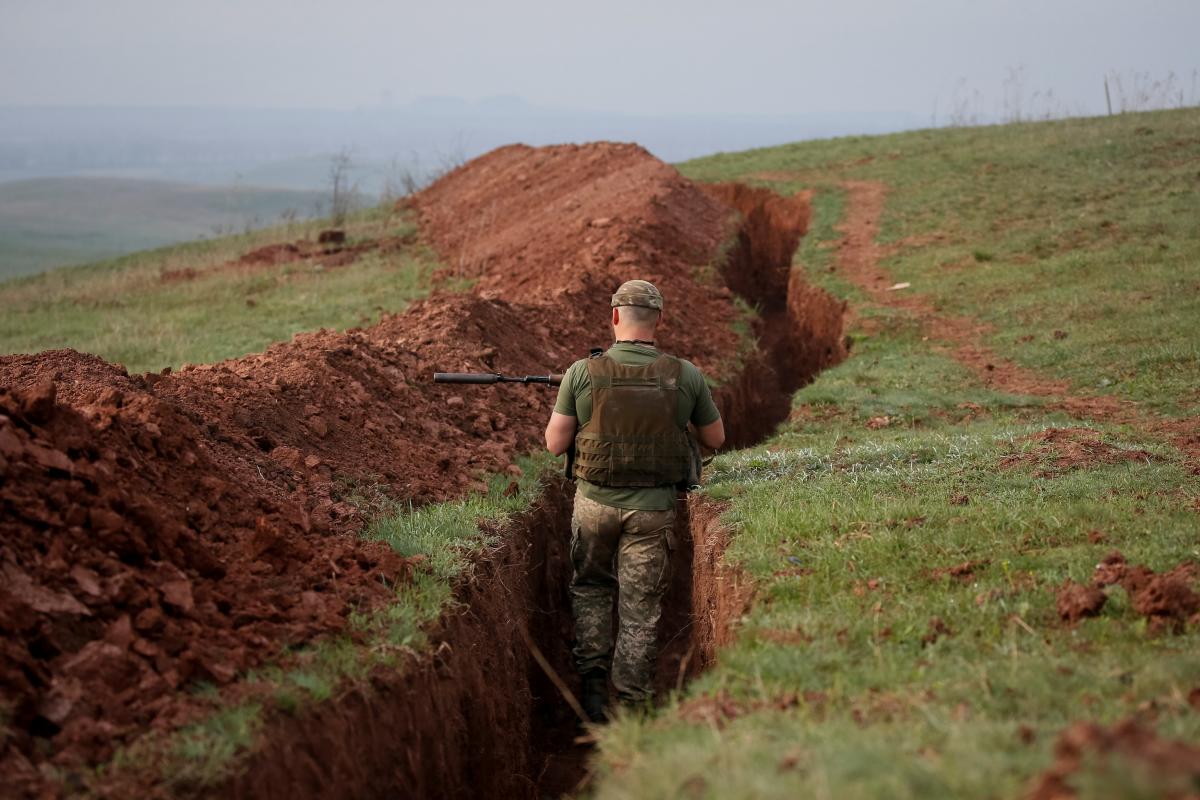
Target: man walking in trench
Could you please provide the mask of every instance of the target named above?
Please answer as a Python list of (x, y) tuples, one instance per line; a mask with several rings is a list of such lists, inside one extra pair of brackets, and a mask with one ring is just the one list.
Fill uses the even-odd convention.
[[(644, 705), (653, 697), (659, 621), (663, 596), (668, 585), (677, 487), (687, 474), (690, 452), (685, 430), (690, 422), (700, 443), (713, 450), (724, 444), (724, 426), (702, 373), (690, 362), (661, 353), (655, 346), (655, 334), (663, 312), (662, 293), (648, 281), (634, 280), (623, 283), (611, 299), (611, 320), (615, 342), (609, 350), (575, 362), (565, 373), (545, 435), (547, 447), (556, 456), (575, 446), (574, 474), (578, 482), (572, 521), (571, 555), (574, 568), (571, 592), (576, 639), (575, 660), (583, 681), (582, 706), (593, 722), (605, 721), (610, 676), (619, 701), (628, 706)], [(618, 602), (619, 627), (614, 645), (612, 618), (614, 601)]]

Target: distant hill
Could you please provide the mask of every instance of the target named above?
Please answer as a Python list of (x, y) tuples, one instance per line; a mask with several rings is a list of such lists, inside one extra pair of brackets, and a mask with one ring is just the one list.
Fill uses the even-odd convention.
[(240, 186), (223, 188), (141, 179), (93, 177), (55, 177), (0, 183), (0, 279), (35, 273), (51, 267), (86, 262), (177, 242), (243, 231), (280, 222), (281, 216), (294, 212), (298, 219), (314, 216), (323, 198), (322, 192)]

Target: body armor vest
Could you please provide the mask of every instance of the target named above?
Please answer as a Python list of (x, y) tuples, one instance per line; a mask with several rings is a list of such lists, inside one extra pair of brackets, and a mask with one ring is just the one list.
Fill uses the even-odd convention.
[(574, 476), (597, 485), (617, 487), (649, 487), (680, 484), (688, 479), (692, 452), (687, 435), (676, 423), (681, 362), (672, 356), (661, 355), (651, 364), (643, 366), (624, 366), (605, 354), (586, 361), (591, 387), (592, 415), (575, 436)]

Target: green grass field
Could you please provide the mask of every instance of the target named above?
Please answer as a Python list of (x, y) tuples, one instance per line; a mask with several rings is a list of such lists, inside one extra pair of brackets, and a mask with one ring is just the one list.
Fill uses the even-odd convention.
[[(754, 603), (716, 666), (652, 718), (625, 718), (602, 731), (593, 792), (599, 798), (692, 797), (1019, 797), (1051, 762), (1056, 734), (1072, 722), (1136, 718), (1165, 737), (1200, 743), (1200, 715), (1186, 699), (1200, 683), (1200, 636), (1193, 625), (1185, 635), (1158, 635), (1115, 588), (1101, 614), (1070, 628), (1055, 613), (1055, 590), (1068, 578), (1087, 583), (1097, 562), (1114, 548), (1157, 571), (1200, 558), (1200, 481), (1177, 449), (1140, 429), (1067, 418), (1043, 398), (1014, 396), (985, 385), (906, 311), (875, 305), (831, 269), (847, 200), (843, 180), (880, 180), (889, 186), (880, 239), (896, 246), (881, 266), (932, 300), (939, 312), (976, 317), (991, 326), (986, 343), (1021, 365), (1067, 382), (1079, 396), (1116, 394), (1149, 413), (1192, 417), (1200, 401), (1200, 110), (814, 142), (703, 159), (682, 166), (686, 175), (705, 180), (749, 179), (785, 190), (816, 189), (814, 227), (796, 259), (810, 279), (851, 300), (857, 315), (853, 356), (795, 395), (795, 418), (760, 448), (719, 456), (705, 492), (730, 503), (725, 518), (735, 533), (726, 559), (754, 577)], [(1072, 783), (1086, 797), (1159, 797), (1181, 788), (1180, 777), (1116, 759), (1088, 761)], [(1051, 427), (1093, 429), (1114, 462), (1058, 466), (1031, 436)], [(969, 562), (957, 579), (945, 570)]]
[[(207, 363), (259, 351), (296, 333), (324, 327), (340, 329), (377, 322), (382, 312), (397, 312), (429, 290), (434, 258), (416, 244), (389, 255), (369, 250), (349, 265), (328, 268), (307, 260), (266, 267), (221, 269), (245, 253), (261, 246), (303, 239), (313, 240), (328, 221), (316, 220), (134, 254), (105, 262), (57, 270), (0, 283), (0, 353), (30, 352), (67, 347), (100, 355), (137, 372), (190, 363)], [(383, 207), (354, 215), (345, 226), (349, 244), (389, 236), (408, 236), (416, 231), (411, 218)], [(170, 280), (170, 274), (193, 269), (198, 275), (192, 280)]]

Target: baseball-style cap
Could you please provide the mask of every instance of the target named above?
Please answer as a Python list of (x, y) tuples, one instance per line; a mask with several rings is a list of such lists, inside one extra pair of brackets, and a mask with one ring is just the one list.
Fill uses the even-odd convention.
[(622, 284), (612, 297), (611, 307), (628, 306), (638, 306), (661, 311), (663, 307), (663, 298), (661, 293), (653, 284), (643, 280), (631, 280)]

